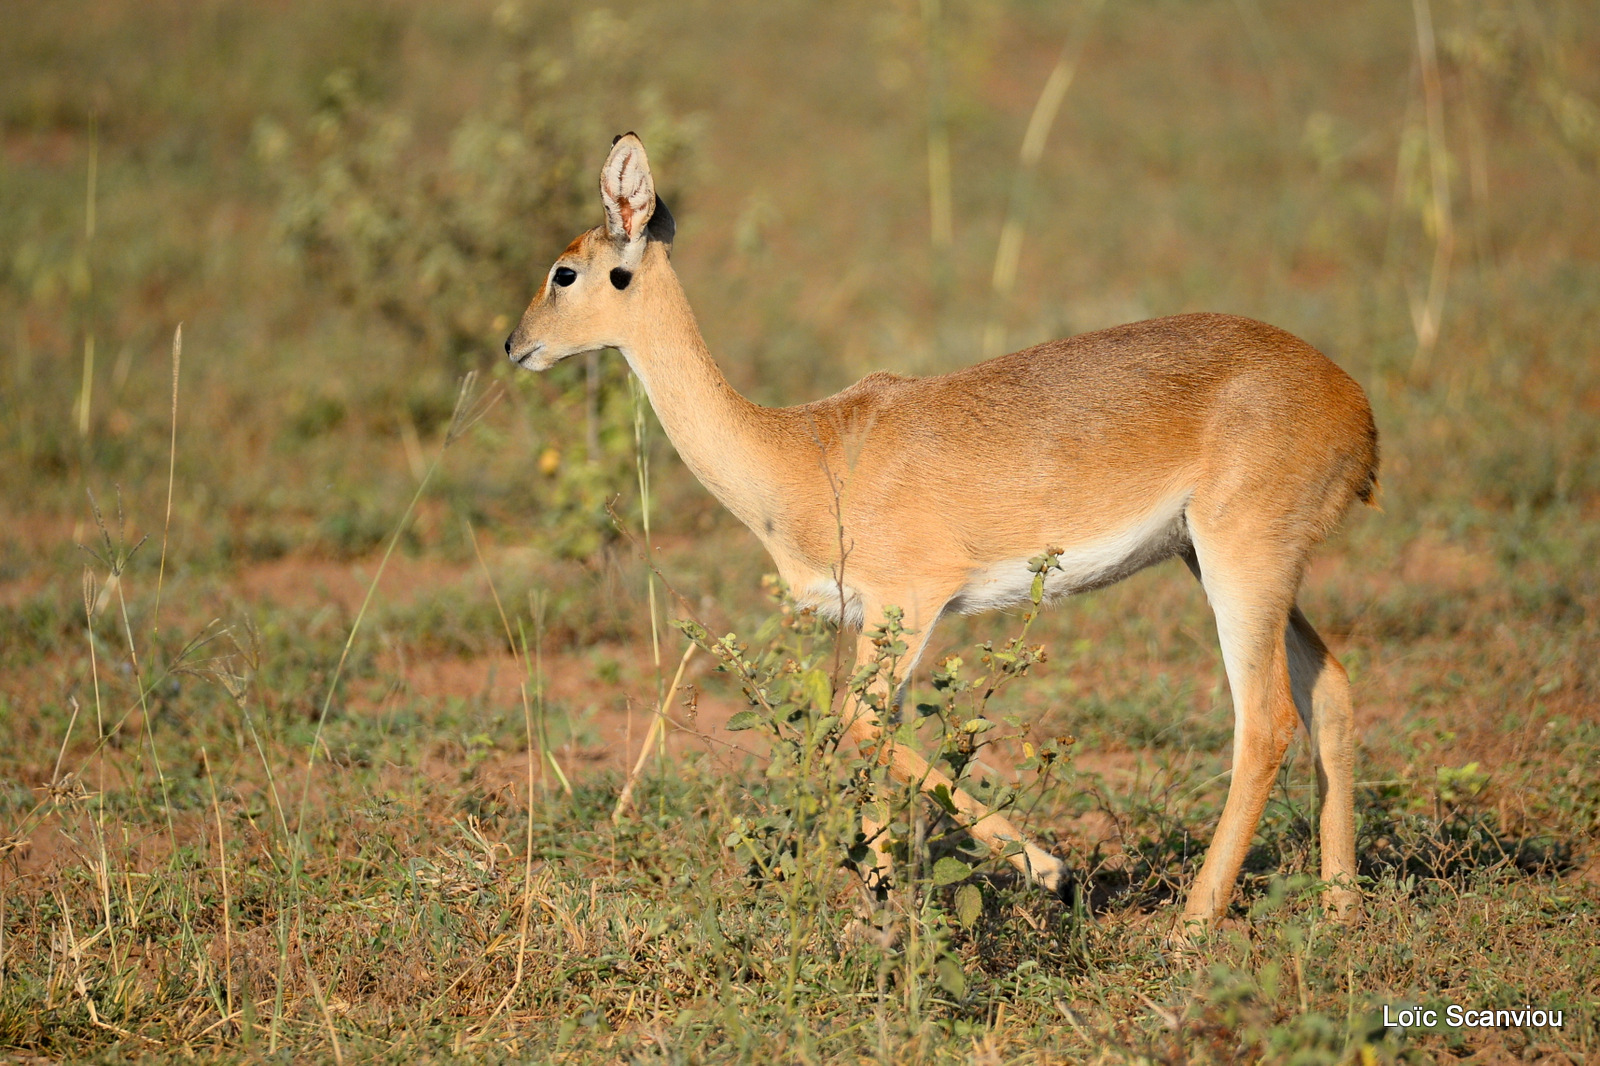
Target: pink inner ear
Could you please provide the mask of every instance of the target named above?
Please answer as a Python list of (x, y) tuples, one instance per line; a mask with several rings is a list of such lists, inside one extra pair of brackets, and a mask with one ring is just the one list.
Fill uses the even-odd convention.
[(610, 199), (614, 202), (621, 227), (630, 240), (635, 238), (633, 220), (644, 206), (645, 197), (641, 195), (644, 190), (645, 182), (641, 177), (630, 182), (629, 173), (636, 156), (631, 150), (617, 159), (615, 170), (608, 177), (612, 188)]

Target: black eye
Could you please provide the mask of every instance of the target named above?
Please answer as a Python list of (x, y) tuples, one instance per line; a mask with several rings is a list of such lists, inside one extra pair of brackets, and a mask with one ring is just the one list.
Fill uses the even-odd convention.
[(554, 272), (553, 279), (556, 285), (563, 287), (569, 286), (577, 279), (577, 272), (571, 268), (565, 267), (558, 267)]
[(618, 267), (611, 270), (609, 274), (610, 279), (615, 288), (619, 290), (626, 289), (631, 281), (632, 276), (631, 272), (623, 268)]

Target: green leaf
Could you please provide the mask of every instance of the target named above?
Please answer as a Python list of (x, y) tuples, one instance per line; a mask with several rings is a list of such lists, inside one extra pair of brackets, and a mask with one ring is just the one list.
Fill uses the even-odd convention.
[(965, 862), (952, 856), (947, 856), (938, 860), (934, 867), (932, 876), (934, 885), (939, 886), (952, 884), (966, 879), (972, 873), (972, 868)]
[(833, 698), (832, 680), (826, 671), (819, 669), (813, 669), (804, 673), (802, 681), (802, 690), (811, 704), (819, 710), (825, 710), (831, 707)]
[(956, 816), (960, 813), (953, 800), (949, 787), (943, 783), (928, 792), (928, 796), (948, 814)]
[(692, 641), (704, 648), (710, 644), (710, 636), (703, 626), (690, 619), (673, 619), (670, 624), (677, 628)]
[(947, 955), (940, 958), (936, 966), (937, 980), (940, 986), (954, 997), (961, 998), (965, 996), (967, 985), (964, 973), (959, 963), (953, 958)]
[(733, 715), (727, 723), (725, 728), (729, 731), (739, 731), (759, 727), (763, 722), (763, 716), (758, 712), (751, 710), (746, 710)]
[(954, 900), (957, 918), (963, 928), (970, 929), (981, 915), (983, 908), (982, 892), (976, 884), (964, 884), (957, 890)]

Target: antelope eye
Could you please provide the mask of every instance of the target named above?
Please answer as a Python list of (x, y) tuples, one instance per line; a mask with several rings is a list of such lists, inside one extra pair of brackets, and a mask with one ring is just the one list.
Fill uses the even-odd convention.
[(557, 268), (554, 272), (553, 279), (556, 285), (563, 287), (569, 286), (577, 279), (577, 272), (570, 268), (562, 266)]

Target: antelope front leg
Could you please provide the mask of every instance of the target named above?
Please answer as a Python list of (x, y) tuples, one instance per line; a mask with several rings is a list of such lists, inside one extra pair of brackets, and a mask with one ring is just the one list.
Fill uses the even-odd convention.
[[(1023, 850), (1007, 856), (1008, 861), (1030, 880), (1041, 884), (1053, 893), (1063, 897), (1071, 882), (1064, 862), (1026, 839), (1002, 814), (991, 813), (986, 806), (962, 790), (956, 788), (950, 778), (909, 747), (897, 743), (885, 733), (870, 706), (849, 695), (844, 714), (847, 735), (857, 747), (888, 767), (895, 780), (916, 784), (922, 792), (931, 793), (942, 786), (950, 796), (968, 831), (993, 852), (1000, 852), (1013, 842), (1023, 843)], [(885, 826), (864, 816), (863, 827), (875, 857), (874, 868), (864, 873), (869, 889), (888, 885), (890, 865), (885, 849)], [(904, 634), (908, 649), (898, 676), (883, 681), (879, 691), (897, 692), (923, 649), (929, 627), (919, 633)], [(858, 644), (858, 667), (877, 660), (878, 648), (864, 632)]]

